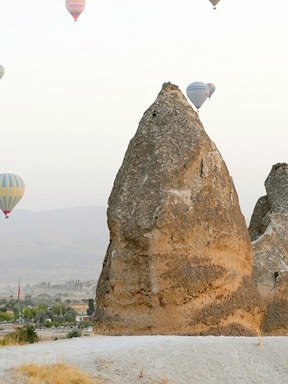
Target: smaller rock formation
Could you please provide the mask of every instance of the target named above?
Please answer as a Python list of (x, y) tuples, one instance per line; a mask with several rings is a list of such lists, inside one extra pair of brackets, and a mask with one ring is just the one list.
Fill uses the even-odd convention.
[(264, 322), (263, 329), (266, 334), (287, 334), (288, 330), (288, 164), (284, 163), (278, 163), (273, 166), (271, 171), (265, 182), (265, 186), (267, 195), (260, 198), (257, 203), (254, 210), (249, 228), (249, 232), (251, 237), (254, 253), (253, 278), (261, 294), (267, 305), (267, 316)]
[(260, 296), (251, 278), (252, 266), (252, 250), (249, 236), (231, 177), (219, 152), (204, 130), (199, 118), (177, 86), (166, 82), (155, 101), (143, 116), (136, 134), (130, 143), (123, 162), (115, 180), (107, 211), (110, 240), (97, 288), (94, 330), (98, 333), (115, 334), (246, 335), (258, 334), (263, 315)]

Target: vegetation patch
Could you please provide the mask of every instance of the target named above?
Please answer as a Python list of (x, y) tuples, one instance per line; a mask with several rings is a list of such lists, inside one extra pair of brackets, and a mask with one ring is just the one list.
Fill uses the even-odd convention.
[(67, 338), (81, 337), (82, 334), (80, 330), (76, 329), (71, 330), (69, 333), (68, 331)]
[(39, 338), (39, 337), (35, 330), (35, 326), (28, 324), (21, 327), (17, 327), (14, 331), (4, 336), (0, 341), (0, 346), (15, 345), (19, 345), (38, 342)]
[(36, 365), (32, 364), (28, 365), (24, 365), (19, 368), (19, 372), (24, 375), (25, 380), (25, 384), (66, 384), (103, 384), (108, 382), (104, 379), (100, 378), (93, 378), (82, 371), (78, 367), (62, 363), (46, 365)]

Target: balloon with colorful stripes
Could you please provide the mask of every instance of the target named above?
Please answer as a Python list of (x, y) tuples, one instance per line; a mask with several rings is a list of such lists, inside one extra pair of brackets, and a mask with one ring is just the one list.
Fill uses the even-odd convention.
[(66, 0), (66, 2), (65, 4), (68, 11), (72, 16), (73, 17), (75, 22), (77, 21), (77, 19), (79, 16), (83, 11), (85, 7), (85, 0)]
[(0, 208), (4, 214), (6, 219), (17, 204), (21, 199), (24, 193), (25, 188), (24, 181), (17, 175), (10, 173), (2, 173), (0, 176)]

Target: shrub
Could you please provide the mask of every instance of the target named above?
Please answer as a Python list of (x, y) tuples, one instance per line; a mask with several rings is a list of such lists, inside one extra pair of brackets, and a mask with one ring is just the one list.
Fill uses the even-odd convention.
[(7, 313), (3, 311), (0, 311), (0, 321), (4, 321), (8, 322), (13, 320), (14, 317), (13, 314)]
[(71, 330), (69, 333), (68, 331), (67, 338), (81, 337), (81, 331), (77, 329), (75, 329)]
[(37, 334), (33, 325), (28, 324), (21, 327), (17, 327), (16, 330), (4, 336), (3, 341), (2, 339), (1, 345), (20, 344), (34, 343), (38, 341), (39, 340), (39, 336)]
[(51, 321), (46, 320), (44, 324), (44, 327), (47, 328), (52, 328), (53, 326), (53, 322)]
[(84, 321), (77, 326), (81, 329), (86, 329), (93, 326), (93, 322), (91, 321)]

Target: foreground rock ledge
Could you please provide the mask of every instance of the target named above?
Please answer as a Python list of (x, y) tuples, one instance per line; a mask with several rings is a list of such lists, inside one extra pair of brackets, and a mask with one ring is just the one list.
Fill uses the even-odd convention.
[(110, 233), (110, 240), (96, 292), (96, 310), (94, 318), (94, 332), (102, 334), (119, 335), (123, 334), (238, 335), (253, 335), (258, 334), (263, 312), (260, 297), (251, 278), (252, 257), (250, 240), (244, 220), (239, 207), (237, 194), (224, 162), (214, 144), (206, 134), (196, 112), (192, 108), (176, 85), (165, 83), (155, 101), (143, 116), (136, 134), (129, 144), (123, 163), (116, 177), (111, 195), (107, 214)]

